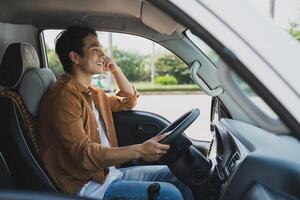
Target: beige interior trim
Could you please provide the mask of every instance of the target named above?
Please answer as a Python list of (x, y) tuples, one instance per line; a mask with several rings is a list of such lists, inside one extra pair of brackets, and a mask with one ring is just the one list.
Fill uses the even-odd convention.
[(96, 26), (93, 28), (100, 28), (123, 31), (125, 26), (133, 20), (138, 20), (141, 24), (135, 23), (141, 28), (148, 27), (156, 32), (167, 36), (171, 35), (175, 32), (181, 32), (186, 29), (166, 14), (145, 0), (71, 0), (73, 2), (57, 0), (45, 1), (27, 0), (25, 1), (13, 0), (0, 2), (0, 22), (19, 24), (31, 24), (36, 27), (41, 28), (64, 28), (72, 24), (90, 23)]
[(141, 21), (147, 26), (153, 29), (162, 34), (165, 34), (170, 35), (176, 31), (180, 31), (184, 30), (184, 27), (183, 27), (170, 17), (158, 9), (148, 2), (144, 1), (143, 0), (141, 11)]

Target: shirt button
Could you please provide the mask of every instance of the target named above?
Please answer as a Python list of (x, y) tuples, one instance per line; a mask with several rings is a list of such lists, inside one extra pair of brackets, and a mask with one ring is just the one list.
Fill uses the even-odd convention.
[(97, 126), (97, 131), (99, 131), (99, 128)]

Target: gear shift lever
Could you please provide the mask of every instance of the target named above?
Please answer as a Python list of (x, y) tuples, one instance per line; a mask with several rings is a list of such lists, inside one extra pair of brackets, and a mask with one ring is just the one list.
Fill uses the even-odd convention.
[(149, 185), (148, 190), (148, 199), (151, 200), (156, 200), (156, 199), (159, 194), (160, 189), (160, 185), (157, 183), (151, 183), (153, 184)]

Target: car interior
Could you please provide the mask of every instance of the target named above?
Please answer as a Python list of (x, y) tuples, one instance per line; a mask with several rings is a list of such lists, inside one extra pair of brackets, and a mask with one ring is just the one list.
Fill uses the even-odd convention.
[[(0, 199), (80, 199), (76, 196), (72, 197), (63, 194), (51, 179), (44, 167), (39, 156), (38, 145), (39, 130), (38, 113), (39, 103), (43, 95), (56, 80), (54, 74), (48, 67), (43, 30), (52, 29), (66, 29), (69, 25), (80, 24), (87, 25), (99, 31), (115, 32), (136, 35), (152, 40), (173, 52), (191, 68), (191, 77), (207, 95), (212, 96), (211, 109), (211, 134), (213, 139), (209, 142), (190, 139), (184, 134), (184, 130), (190, 126), (201, 113), (201, 109), (192, 109), (173, 122), (158, 114), (139, 110), (113, 113), (119, 147), (143, 142), (159, 133), (172, 132), (161, 143), (171, 144), (171, 150), (158, 162), (148, 162), (137, 160), (122, 164), (121, 167), (156, 164), (166, 164), (176, 177), (191, 188), (196, 199), (274, 199), (291, 200), (300, 198), (300, 158), (297, 152), (300, 152), (299, 140), (280, 119), (273, 119), (253, 105), (234, 81), (226, 64), (215, 65), (188, 36), (189, 33), (194, 34), (187, 25), (178, 21), (170, 14), (148, 1), (142, 0), (86, 0), (60, 1), (62, 0), (42, 1), (31, 0), (23, 1), (0, 1), (0, 131), (1, 135), (0, 148)], [(241, 101), (233, 101), (233, 97)]]

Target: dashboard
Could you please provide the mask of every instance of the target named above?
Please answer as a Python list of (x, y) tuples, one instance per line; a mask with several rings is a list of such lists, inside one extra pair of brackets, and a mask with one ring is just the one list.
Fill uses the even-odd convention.
[(214, 134), (207, 157), (219, 168), (218, 176), (221, 183), (219, 190), (219, 199), (229, 200), (230, 199), (244, 199), (246, 200), (255, 199), (278, 199), (290, 200), (300, 198), (300, 193), (299, 189), (300, 183), (300, 144), (298, 139), (288, 135), (278, 135), (245, 123), (228, 119), (221, 119), (219, 123), (216, 125)]

